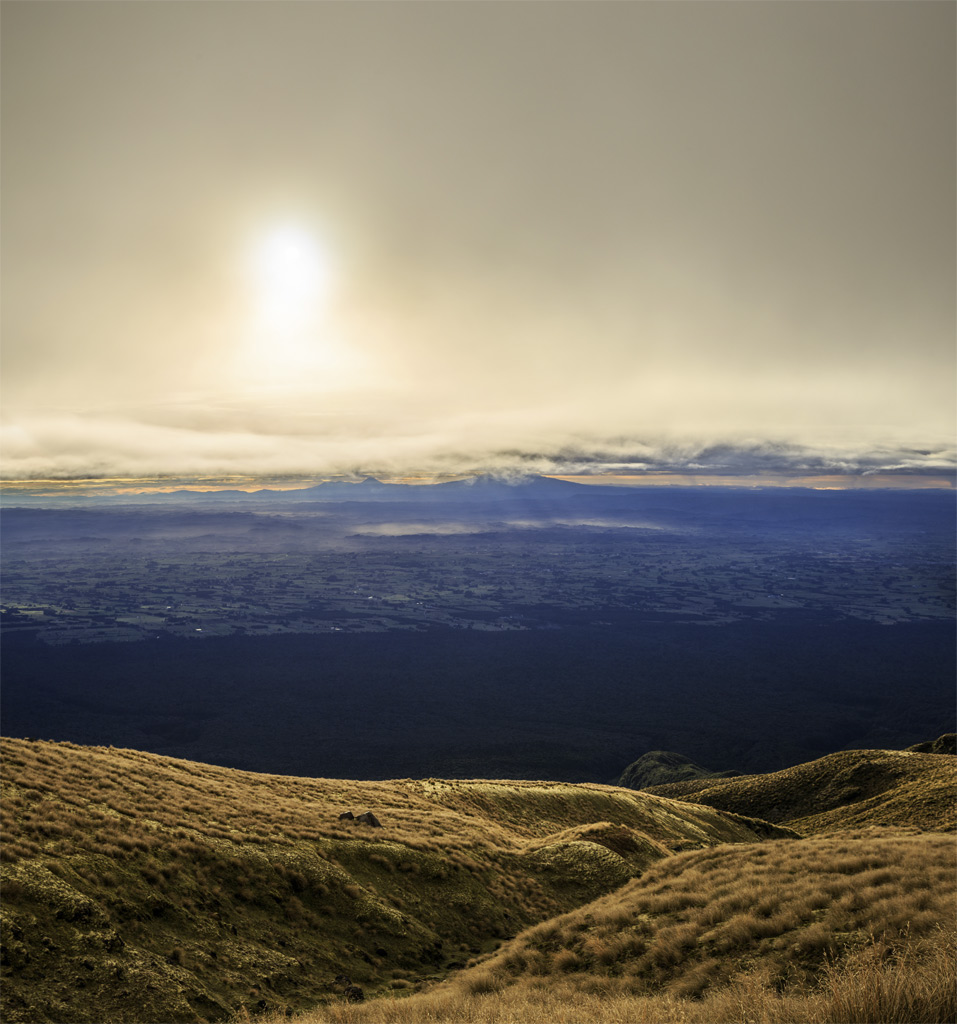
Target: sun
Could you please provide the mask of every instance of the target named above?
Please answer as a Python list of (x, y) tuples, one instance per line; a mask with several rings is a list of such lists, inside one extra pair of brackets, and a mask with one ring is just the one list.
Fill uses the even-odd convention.
[(319, 236), (302, 223), (285, 222), (273, 224), (253, 238), (247, 251), (246, 270), (247, 320), (246, 341), (242, 363), (244, 376), (253, 384), (288, 389), (307, 386), (328, 389), (344, 385), (352, 370), (354, 362), (339, 336), (334, 309), (338, 279), (338, 268), (331, 249)]
[(251, 265), (259, 324), (265, 330), (277, 335), (294, 333), (307, 328), (321, 318), (329, 299), (332, 281), (332, 269), (329, 253), (306, 228), (293, 224), (282, 224), (268, 231), (253, 247)]

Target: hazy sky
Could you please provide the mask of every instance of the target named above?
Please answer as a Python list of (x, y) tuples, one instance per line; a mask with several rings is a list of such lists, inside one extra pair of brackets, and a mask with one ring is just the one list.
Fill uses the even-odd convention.
[(955, 405), (955, 4), (950, 2), (422, 3), (4, 2), (2, 6), (3, 450), (6, 477), (447, 472), (496, 468), (561, 472), (704, 467), (718, 472), (953, 467)]

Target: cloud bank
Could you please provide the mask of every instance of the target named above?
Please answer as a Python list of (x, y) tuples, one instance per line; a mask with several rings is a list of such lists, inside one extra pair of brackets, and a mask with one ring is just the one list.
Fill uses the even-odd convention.
[(366, 433), (347, 430), (337, 420), (324, 432), (219, 429), (151, 422), (113, 416), (58, 415), (23, 419), (1, 429), (5, 480), (139, 479), (280, 478), (314, 480), (332, 477), (456, 476), (468, 473), (639, 476), (651, 474), (718, 475), (728, 477), (898, 474), (953, 477), (957, 461), (953, 447), (830, 441), (813, 443), (740, 437), (710, 440), (620, 436), (609, 437), (557, 432), (553, 426), (482, 420), (467, 415), (454, 422), (404, 424), (398, 421)]

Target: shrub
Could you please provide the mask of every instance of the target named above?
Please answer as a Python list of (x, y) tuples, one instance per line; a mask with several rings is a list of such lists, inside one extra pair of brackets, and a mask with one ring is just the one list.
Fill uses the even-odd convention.
[(470, 995), (483, 995), (498, 992), (504, 984), (503, 980), (497, 977), (489, 970), (474, 971), (463, 980), (463, 986)]
[(564, 949), (554, 954), (551, 961), (553, 969), (561, 973), (570, 972), (581, 970), (584, 965), (580, 957), (574, 950)]

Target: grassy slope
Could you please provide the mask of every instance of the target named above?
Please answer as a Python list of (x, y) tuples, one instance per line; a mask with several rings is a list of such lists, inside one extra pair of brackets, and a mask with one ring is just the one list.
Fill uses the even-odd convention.
[(411, 999), (354, 1007), (331, 1005), (304, 1016), (302, 1024), (417, 1024), (422, 1021), (523, 1022), (527, 1024), (568, 1021), (584, 1024), (652, 1020), (660, 1022), (789, 1021), (953, 1021), (957, 1008), (954, 984), (955, 859), (954, 837), (902, 829), (875, 828), (847, 834), (690, 852), (662, 861), (612, 894), (531, 928), (453, 979)]
[(701, 779), (653, 787), (654, 793), (785, 824), (806, 835), (878, 824), (918, 827), (925, 830), (950, 831), (957, 828), (957, 806), (953, 797), (957, 786), (957, 758), (945, 755), (885, 750), (840, 751), (811, 762), (772, 773), (720, 780)]
[[(521, 929), (600, 897), (674, 851), (790, 834), (731, 814), (613, 787), (551, 783), (411, 781), (357, 782), (258, 775), (132, 751), (10, 739), (3, 742), (3, 992), (5, 1021), (189, 1021), (221, 1018), (231, 1011), (305, 1007), (340, 991), (333, 979), (345, 973), (368, 991), (404, 990), (445, 974)], [(373, 810), (384, 828), (339, 823), (339, 813)]]

